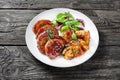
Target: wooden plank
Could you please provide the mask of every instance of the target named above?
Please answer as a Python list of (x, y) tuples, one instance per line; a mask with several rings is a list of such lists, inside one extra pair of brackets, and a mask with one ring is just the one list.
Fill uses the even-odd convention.
[[(0, 10), (0, 45), (26, 45), (25, 40), (25, 34), (26, 28), (31, 19), (39, 13), (45, 10)], [(100, 36), (100, 45), (120, 45), (119, 40), (120, 42), (120, 36), (119, 38), (120, 32), (120, 16), (119, 11), (112, 11), (96, 10), (78, 10), (82, 12), (91, 18), (96, 25), (98, 29)]]
[(98, 16), (98, 17), (103, 18), (105, 18), (106, 20), (106, 18), (110, 20), (112, 22), (119, 22), (120, 24), (120, 11), (119, 10), (117, 11), (109, 11), (105, 10), (103, 11), (97, 10), (95, 11)]
[(40, 79), (45, 80), (47, 79), (52, 80), (63, 80), (67, 79), (74, 80), (79, 80), (83, 79), (88, 80), (119, 80), (120, 68), (120, 56), (119, 54), (120, 50), (120, 46), (105, 46), (99, 47), (95, 54), (91, 59), (84, 63), (78, 66), (70, 68), (59, 68), (51, 67), (42, 63), (35, 59), (29, 51), (26, 46), (0, 46), (0, 79), (3, 80), (18, 80), (16, 79), (24, 80), (28, 80), (28, 79), (32, 80), (36, 80)]
[(33, 0), (35, 1), (31, 0), (21, 0), (23, 1), (17, 0), (0, 0), (0, 8), (3, 9), (1, 8), (6, 9), (34, 9), (49, 8), (64, 7), (78, 9), (116, 9), (120, 8), (120, 4), (119, 6), (120, 1), (118, 0)]

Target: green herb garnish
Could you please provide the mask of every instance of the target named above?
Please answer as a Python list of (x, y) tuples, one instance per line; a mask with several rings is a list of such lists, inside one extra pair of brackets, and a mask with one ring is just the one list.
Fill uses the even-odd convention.
[(51, 39), (53, 39), (54, 38), (54, 34), (48, 34)]
[(50, 38), (53, 39), (54, 37), (54, 35), (51, 28), (49, 28), (48, 30), (47, 28), (47, 33)]
[(67, 51), (71, 49), (69, 48), (68, 46)]
[(73, 53), (78, 53), (80, 51), (78, 50), (73, 50)]
[(76, 40), (77, 38), (76, 34), (73, 32), (71, 36), (73, 40)]

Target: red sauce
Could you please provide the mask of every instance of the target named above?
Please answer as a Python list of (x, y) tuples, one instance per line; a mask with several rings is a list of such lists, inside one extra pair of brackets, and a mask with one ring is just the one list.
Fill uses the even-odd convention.
[(34, 25), (33, 30), (33, 32), (36, 34), (38, 32), (39, 28), (43, 27), (45, 25), (52, 25), (51, 21), (49, 20), (40, 20)]
[(60, 39), (52, 39), (54, 40), (50, 40), (46, 43), (45, 48), (46, 56), (47, 54), (49, 58), (50, 57), (52, 59), (56, 58), (59, 54), (60, 55), (62, 48), (63, 50), (64, 45)]

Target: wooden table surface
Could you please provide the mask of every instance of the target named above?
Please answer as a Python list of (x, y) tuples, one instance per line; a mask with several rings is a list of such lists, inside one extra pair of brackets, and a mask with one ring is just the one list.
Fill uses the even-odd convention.
[[(120, 80), (120, 0), (0, 0), (0, 80), (85, 80)], [(92, 19), (96, 26), (99, 32), (100, 40), (99, 46), (95, 54), (91, 59), (84, 63), (75, 67), (69, 68), (59, 68), (51, 67), (40, 62), (34, 58), (28, 49), (26, 45), (25, 38), (25, 33), (27, 26), (31, 19), (41, 12), (52, 8), (59, 8), (57, 7), (62, 7), (74, 9), (81, 12), (85, 14)]]

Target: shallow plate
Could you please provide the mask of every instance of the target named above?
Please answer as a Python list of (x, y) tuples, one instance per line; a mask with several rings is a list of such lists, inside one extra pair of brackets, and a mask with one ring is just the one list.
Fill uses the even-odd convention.
[[(93, 55), (95, 52), (98, 46), (99, 42), (99, 37), (98, 32), (95, 25), (94, 24), (87, 16), (82, 13), (71, 9), (63, 8), (56, 8), (48, 10), (47, 10), (39, 14), (31, 20), (26, 30), (26, 34), (25, 37), (28, 49), (29, 49), (33, 56), (39, 60), (40, 61), (51, 66), (58, 67), (70, 67), (78, 65), (83, 63), (93, 56)], [(62, 57), (64, 56), (60, 56), (55, 59), (52, 60), (50, 59), (46, 56), (40, 53), (37, 47), (37, 45), (35, 35), (32, 30), (32, 29), (34, 26), (34, 25), (38, 20), (43, 19), (47, 19), (51, 20), (55, 19), (56, 15), (57, 14), (63, 12), (61, 13), (65, 12), (69, 12), (76, 18), (84, 20), (85, 24), (85, 29), (90, 31), (90, 49), (81, 56), (73, 59), (71, 60), (67, 60)]]

